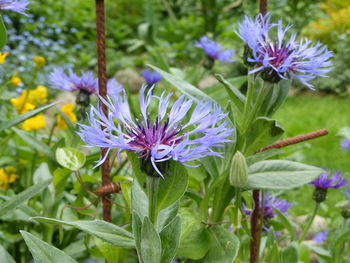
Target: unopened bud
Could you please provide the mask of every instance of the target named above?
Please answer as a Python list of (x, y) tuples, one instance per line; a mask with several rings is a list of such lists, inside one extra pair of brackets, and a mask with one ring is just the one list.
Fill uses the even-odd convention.
[(237, 151), (233, 157), (231, 164), (229, 177), (231, 185), (238, 188), (242, 188), (247, 184), (248, 178), (248, 169), (244, 155), (241, 152)]
[(325, 188), (316, 188), (313, 194), (313, 200), (314, 200), (318, 203), (320, 203), (326, 200), (327, 194), (327, 190), (329, 189)]

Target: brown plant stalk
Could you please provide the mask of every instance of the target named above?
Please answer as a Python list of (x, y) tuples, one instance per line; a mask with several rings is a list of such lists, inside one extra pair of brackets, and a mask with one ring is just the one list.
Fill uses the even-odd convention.
[[(99, 90), (99, 94), (102, 98), (106, 98), (107, 90), (106, 86), (107, 82), (106, 66), (105, 43), (105, 27), (104, 0), (96, 0), (96, 28), (97, 32), (96, 37), (97, 48), (98, 64), (98, 76)], [(101, 167), (102, 186), (110, 185), (110, 165), (108, 155)], [(103, 209), (103, 219), (108, 222), (111, 222), (111, 206), (110, 195), (106, 195), (102, 197)], [(99, 99), (99, 103), (105, 115), (108, 115), (108, 110), (105, 104)], [(104, 156), (108, 153), (106, 148), (101, 148), (101, 155)]]

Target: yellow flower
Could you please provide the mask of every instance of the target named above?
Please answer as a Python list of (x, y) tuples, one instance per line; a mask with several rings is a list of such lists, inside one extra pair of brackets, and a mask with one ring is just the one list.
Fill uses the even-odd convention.
[(0, 168), (0, 189), (4, 189), (4, 190), (8, 189), (9, 185), (15, 181), (17, 177), (16, 172), (16, 168), (12, 166), (7, 166), (3, 168)]
[[(70, 104), (63, 105), (60, 109), (68, 118), (71, 122), (76, 122), (77, 120), (76, 116), (73, 111), (74, 109), (74, 105)], [(57, 124), (58, 128), (63, 129), (67, 128), (67, 125), (63, 119), (59, 114), (57, 117)]]
[(31, 90), (29, 91), (28, 102), (31, 103), (36, 106), (47, 102), (47, 98), (48, 94), (47, 89), (45, 86), (40, 85), (35, 88), (37, 89)]
[(20, 78), (14, 75), (15, 76), (12, 76), (10, 81), (12, 85), (13, 84), (15, 86), (17, 86), (21, 85), (22, 82)]
[(46, 121), (44, 115), (40, 114), (36, 115), (36, 116), (26, 120), (23, 124), (22, 127), (24, 130), (29, 131), (38, 130), (44, 128), (46, 125)]
[(35, 108), (35, 105), (29, 102), (28, 96), (29, 97), (27, 89), (26, 91), (25, 89), (19, 97), (10, 99), (11, 104), (17, 109), (19, 114), (25, 113)]
[(8, 52), (4, 53), (0, 52), (0, 64), (1, 64), (5, 63), (7, 55), (10, 53)]
[(40, 56), (35, 56), (33, 59), (34, 63), (35, 61), (36, 66), (40, 68), (40, 67), (44, 67), (46, 64), (46, 59), (44, 57)]

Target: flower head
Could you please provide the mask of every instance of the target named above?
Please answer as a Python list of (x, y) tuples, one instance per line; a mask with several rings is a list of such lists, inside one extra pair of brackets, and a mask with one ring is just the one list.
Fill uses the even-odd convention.
[(5, 63), (6, 59), (7, 55), (8, 57), (9, 52), (5, 52), (5, 53), (0, 52), (0, 64), (1, 64)]
[(34, 56), (33, 58), (34, 64), (35, 62), (36, 67), (40, 68), (45, 66), (46, 65), (46, 61), (45, 57), (39, 56)]
[(343, 186), (347, 184), (347, 180), (345, 179), (343, 175), (340, 171), (336, 171), (332, 177), (329, 171), (327, 171), (325, 172), (315, 180), (310, 183), (310, 184), (315, 186), (318, 189), (324, 189), (333, 188), (335, 189)]
[(350, 139), (345, 138), (345, 140), (344, 138), (341, 142), (341, 147), (344, 151), (349, 150), (350, 150)]
[(148, 85), (152, 86), (153, 85), (160, 81), (163, 78), (162, 75), (157, 72), (151, 72), (150, 70), (146, 69), (141, 72), (143, 78), (144, 78)]
[[(227, 127), (227, 122), (222, 120), (227, 116), (221, 112), (220, 106), (214, 104), (210, 101), (200, 101), (194, 108), (187, 122), (186, 118), (190, 113), (194, 101), (181, 96), (168, 111), (171, 94), (166, 95), (163, 93), (160, 97), (152, 95), (153, 89), (151, 87), (145, 95), (146, 86), (143, 86), (140, 93), (140, 105), (141, 115), (139, 119), (132, 117), (129, 107), (125, 91), (123, 89), (120, 94), (115, 94), (109, 97), (107, 101), (102, 99), (103, 103), (107, 106), (110, 111), (109, 115), (105, 117), (101, 108), (98, 109), (91, 107), (89, 118), (90, 125), (79, 124), (80, 128), (79, 134), (83, 141), (89, 146), (95, 146), (108, 148), (108, 153), (112, 148), (117, 148), (119, 153), (124, 150), (138, 154), (143, 161), (147, 164), (151, 164), (154, 172), (155, 171), (162, 176), (162, 172), (158, 169), (159, 163), (165, 162), (171, 159), (179, 162), (185, 166), (187, 162), (207, 156), (220, 156), (224, 153), (217, 152), (211, 147), (222, 147), (224, 143), (230, 141), (226, 138), (232, 134), (232, 129)], [(148, 109), (153, 99), (158, 102), (158, 115), (153, 121), (148, 114)], [(97, 165), (101, 165), (105, 158), (101, 158)], [(114, 119), (119, 122), (116, 126)]]
[(320, 244), (327, 240), (328, 235), (328, 231), (326, 230), (324, 231), (318, 232), (312, 239), (315, 243)]
[[(72, 104), (67, 104), (63, 106), (60, 109), (67, 117), (71, 122), (76, 122), (77, 120), (77, 118), (73, 110), (74, 110), (74, 105)], [(67, 128), (67, 124), (66, 123), (62, 117), (63, 116), (58, 115), (57, 118), (57, 124), (58, 128), (63, 129)]]
[[(80, 76), (74, 73), (71, 68), (57, 68), (49, 75), (49, 80), (52, 88), (60, 89), (61, 90), (70, 92), (77, 91), (81, 91), (85, 92), (90, 95), (98, 93), (98, 79), (94, 77), (93, 73), (92, 71), (82, 72)], [(116, 92), (121, 89), (121, 85), (113, 78), (108, 81), (107, 86), (107, 90), (108, 94)]]
[[(287, 33), (291, 26), (289, 25), (283, 28), (281, 19), (277, 24), (269, 24), (270, 15), (263, 16), (259, 14), (254, 21), (250, 18), (246, 17), (239, 26), (238, 36), (246, 43), (249, 48), (249, 52), (248, 62), (255, 64), (255, 68), (249, 72), (250, 74), (259, 72), (264, 80), (275, 83), (282, 79), (289, 79), (293, 77), (297, 78), (301, 83), (310, 88), (314, 88), (314, 86), (308, 82), (317, 77), (325, 77), (330, 70), (331, 62), (329, 59), (333, 56), (333, 52), (328, 51), (327, 47), (319, 43), (313, 46), (311, 41), (305, 39), (298, 42), (296, 40), (296, 33), (292, 33), (287, 40)], [(277, 27), (277, 38), (271, 38), (271, 29)]]
[(0, 168), (0, 189), (6, 190), (7, 188), (8, 190), (9, 185), (15, 181), (17, 177), (16, 172), (16, 168), (12, 166), (5, 166), (7, 167)]
[(23, 122), (22, 127), (24, 130), (29, 131), (38, 130), (46, 127), (46, 122), (45, 118), (43, 114), (39, 114), (34, 117), (30, 118)]
[(273, 218), (276, 214), (277, 213), (273, 210), (275, 209), (279, 210), (283, 214), (287, 212), (292, 205), (292, 204), (284, 200), (281, 200), (273, 196), (272, 196), (268, 193), (265, 194), (264, 203), (264, 218), (267, 219)]
[(195, 46), (199, 48), (203, 49), (204, 53), (211, 59), (214, 60), (218, 60), (222, 62), (228, 62), (233, 63), (234, 61), (232, 58), (235, 52), (232, 50), (223, 50), (221, 45), (213, 40), (205, 36), (201, 37), (199, 42), (197, 42)]
[(25, 11), (27, 10), (27, 5), (30, 3), (26, 0), (0, 0), (0, 10), (8, 10), (19, 13), (25, 15), (26, 15)]

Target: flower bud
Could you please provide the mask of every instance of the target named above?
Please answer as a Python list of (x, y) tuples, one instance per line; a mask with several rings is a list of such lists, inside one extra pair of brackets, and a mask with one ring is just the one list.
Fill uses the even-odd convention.
[(320, 203), (326, 200), (327, 194), (327, 190), (329, 189), (325, 188), (316, 188), (313, 194), (313, 200), (314, 200), (318, 203)]
[(247, 183), (248, 179), (248, 169), (244, 155), (241, 152), (237, 151), (233, 157), (231, 164), (229, 177), (231, 185), (235, 187), (240, 188), (244, 187)]

